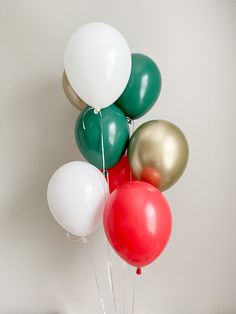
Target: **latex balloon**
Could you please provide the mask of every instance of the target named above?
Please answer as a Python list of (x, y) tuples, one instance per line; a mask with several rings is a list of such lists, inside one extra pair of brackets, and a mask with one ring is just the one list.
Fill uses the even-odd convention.
[(129, 162), (133, 173), (136, 179), (148, 182), (154, 185), (163, 192), (174, 184), (181, 176), (187, 164), (189, 153), (187, 140), (181, 130), (176, 126), (170, 122), (163, 120), (153, 120), (143, 124), (135, 131), (130, 140), (128, 151)]
[(100, 224), (102, 220), (105, 202), (109, 194), (108, 185), (104, 177), (97, 168), (92, 165), (82, 161), (73, 161), (62, 166), (52, 176), (48, 185), (47, 194), (49, 209), (56, 220), (64, 229), (73, 234), (79, 236), (87, 236), (96, 230)]
[[(81, 152), (88, 161), (100, 169), (105, 166), (106, 169), (114, 166), (122, 157), (127, 147), (129, 138), (129, 128), (127, 120), (125, 116), (119, 108), (113, 105), (103, 109), (98, 114), (91, 108), (87, 107), (78, 118), (75, 127), (75, 133), (76, 141)], [(104, 149), (104, 157), (105, 165), (103, 165), (103, 147)]]
[(63, 73), (62, 81), (63, 87), (65, 94), (72, 105), (76, 107), (77, 109), (82, 110), (88, 105), (75, 93), (75, 92), (71, 86), (67, 78), (65, 71)]
[(139, 267), (145, 266), (155, 260), (161, 253), (164, 249), (170, 237), (172, 224), (171, 212), (168, 204), (161, 192), (151, 185), (147, 183), (139, 181), (132, 181), (119, 186), (110, 196), (106, 204), (104, 212), (104, 227), (107, 238), (114, 249), (126, 262), (134, 266)]
[(113, 167), (109, 169), (108, 170), (108, 180), (107, 180), (109, 183), (110, 192), (114, 191), (115, 189), (124, 183), (128, 182), (132, 180), (132, 174), (127, 155), (124, 155), (118, 163)]
[(143, 54), (136, 54), (132, 54), (132, 68), (130, 78), (128, 83), (123, 93), (115, 103), (125, 114), (127, 116), (132, 119), (136, 119), (142, 116), (151, 109), (151, 108), (155, 103), (160, 93), (162, 81), (161, 76), (159, 69), (153, 60), (147, 56)]
[(85, 102), (96, 109), (100, 109), (108, 106), (116, 101), (123, 91), (128, 82), (131, 70), (131, 55), (128, 44), (120, 32), (113, 27), (104, 23), (90, 23), (79, 28), (70, 38), (66, 47), (64, 60), (66, 73), (69, 81), (76, 94)]

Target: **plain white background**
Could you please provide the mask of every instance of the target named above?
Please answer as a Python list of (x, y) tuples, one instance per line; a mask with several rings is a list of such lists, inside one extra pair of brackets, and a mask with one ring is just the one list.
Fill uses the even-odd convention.
[[(37, 313), (53, 314), (58, 312), (82, 314), (102, 313), (86, 247), (81, 244), (68, 240), (64, 232), (53, 219), (48, 210), (46, 199), (46, 190), (48, 181), (53, 172), (64, 163), (81, 158), (76, 146), (73, 133), (78, 111), (69, 104), (62, 90), (63, 55), (67, 39), (76, 28), (88, 22), (99, 21), (110, 23), (121, 31), (128, 41), (133, 52), (143, 52), (155, 59), (161, 70), (163, 79), (163, 88), (156, 106), (146, 115), (136, 123), (136, 127), (143, 122), (151, 119), (162, 118), (172, 121), (182, 129), (188, 138), (190, 149), (190, 160), (184, 176), (175, 186), (165, 193), (173, 211), (174, 226), (171, 241), (162, 256), (147, 269), (148, 273), (138, 278), (136, 286), (135, 314), (236, 314), (236, 251), (235, 247), (236, 229), (235, 185), (236, 171), (235, 125), (236, 21), (236, 1), (214, 0), (185, 1), (129, 0), (71, 0), (63, 1), (1, 0), (0, 5), (0, 130), (1, 134), (0, 153), (0, 314)], [(106, 260), (105, 240), (101, 229), (90, 238), (90, 245), (94, 255), (94, 261), (109, 314), (112, 310), (105, 265)], [(117, 296), (122, 295), (123, 289), (121, 261), (112, 255)], [(129, 270), (130, 281), (126, 284), (128, 304), (130, 300), (133, 271)]]

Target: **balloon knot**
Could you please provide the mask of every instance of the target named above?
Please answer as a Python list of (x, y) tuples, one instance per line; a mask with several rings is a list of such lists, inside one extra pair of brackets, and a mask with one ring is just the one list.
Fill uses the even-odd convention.
[(100, 108), (95, 108), (94, 110), (94, 114), (98, 114), (100, 112)]
[(83, 244), (87, 244), (88, 241), (87, 241), (86, 237), (82, 237), (81, 239)]
[(128, 123), (131, 124), (132, 124), (132, 119), (131, 119), (128, 117), (126, 117)]
[(140, 267), (138, 267), (136, 271), (137, 276), (138, 275), (141, 275), (142, 273), (142, 271)]

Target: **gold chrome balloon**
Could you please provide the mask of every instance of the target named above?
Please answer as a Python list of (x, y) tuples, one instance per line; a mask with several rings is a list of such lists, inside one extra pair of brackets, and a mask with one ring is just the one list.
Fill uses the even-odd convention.
[(75, 93), (75, 92), (71, 86), (66, 75), (65, 70), (63, 73), (62, 82), (64, 91), (68, 99), (71, 103), (73, 105), (78, 109), (81, 111), (88, 105)]
[(155, 186), (162, 191), (166, 190), (174, 184), (181, 176), (187, 164), (189, 153), (188, 144), (184, 135), (180, 129), (169, 121), (161, 120), (153, 120), (143, 124), (135, 131), (130, 140), (128, 151), (129, 162), (133, 172), (135, 179), (148, 182)]

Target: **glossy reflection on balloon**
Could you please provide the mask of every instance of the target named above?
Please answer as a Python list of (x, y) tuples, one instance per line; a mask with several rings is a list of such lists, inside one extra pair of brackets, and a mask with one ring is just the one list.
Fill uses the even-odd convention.
[(138, 128), (131, 137), (128, 149), (128, 157), (134, 176), (139, 180), (145, 181), (155, 186), (162, 191), (166, 190), (174, 184), (181, 176), (187, 164), (189, 152), (186, 138), (180, 129), (170, 122), (163, 120), (154, 120), (145, 123)]
[(162, 83), (161, 76), (159, 69), (154, 61), (149, 57), (143, 54), (133, 53), (132, 56), (132, 65), (130, 77), (127, 86), (122, 94), (115, 103), (125, 114), (128, 118), (135, 119), (139, 118), (142, 116), (152, 108), (159, 96), (161, 88)]
[(106, 236), (116, 252), (128, 263), (137, 267), (142, 267), (154, 261), (161, 253), (167, 244), (171, 233), (172, 223), (171, 212), (168, 204), (162, 193), (154, 187), (146, 182), (136, 181), (132, 181), (119, 186), (116, 190), (114, 190), (107, 201), (104, 212), (104, 225)]
[(87, 236), (96, 230), (100, 224), (103, 216), (104, 205), (109, 194), (108, 185), (104, 177), (97, 168), (87, 162), (79, 161), (73, 161), (62, 166), (52, 176), (48, 185), (47, 194), (49, 209), (56, 220), (64, 229), (73, 234), (79, 236)]
[[(76, 122), (75, 133), (76, 141), (79, 148), (84, 157), (91, 163), (100, 169), (104, 166), (107, 168), (113, 167), (122, 157), (127, 147), (129, 138), (129, 126), (126, 117), (120, 109), (114, 105), (112, 105), (103, 109), (98, 113), (95, 112), (93, 108), (88, 107), (81, 113)], [(104, 149), (104, 159), (105, 163), (103, 166), (103, 147)]]
[(74, 32), (68, 42), (65, 51), (65, 56), (64, 60), (66, 73), (69, 81), (74, 90), (84, 102), (97, 109), (101, 109), (106, 107), (115, 102), (122, 93), (129, 80), (131, 69), (131, 53), (127, 42), (120, 32), (110, 25), (103, 23), (96, 22), (87, 24), (81, 27)]

